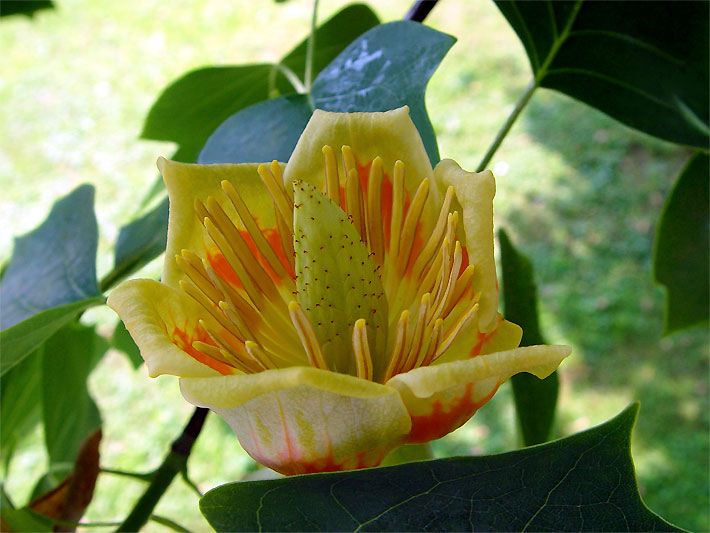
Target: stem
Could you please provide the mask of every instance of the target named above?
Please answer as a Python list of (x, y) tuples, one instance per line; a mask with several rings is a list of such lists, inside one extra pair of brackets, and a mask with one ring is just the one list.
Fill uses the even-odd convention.
[(494, 140), (476, 169), (476, 172), (482, 172), (487, 166), (509, 132), (519, 116), (528, 103), (533, 94), (538, 87), (537, 79), (533, 79), (528, 85), (526, 89), (517, 102), (514, 108), (497, 134)]
[(186, 468), (187, 461), (194, 443), (201, 431), (206, 417), (209, 411), (203, 408), (196, 408), (180, 436), (172, 443), (170, 451), (160, 466), (155, 472), (152, 481), (129, 515), (116, 531), (138, 531), (150, 518), (155, 507), (162, 496), (167, 490), (175, 476)]
[(313, 5), (311, 24), (311, 29), (307, 44), (305, 69), (304, 74), (304, 79), (305, 91), (309, 94), (312, 86), (313, 68), (313, 59), (315, 48), (317, 17), (317, 13), (319, 0), (314, 0)]
[(422, 23), (436, 4), (438, 0), (416, 0), (403, 19), (410, 20)]
[(113, 475), (127, 477), (142, 481), (149, 482), (152, 480), (155, 474), (154, 472), (145, 473), (141, 473), (121, 470), (119, 469), (105, 468), (100, 468), (100, 473)]

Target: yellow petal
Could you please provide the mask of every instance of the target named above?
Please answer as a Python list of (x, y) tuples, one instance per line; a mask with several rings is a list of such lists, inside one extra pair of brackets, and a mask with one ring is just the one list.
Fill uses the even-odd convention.
[(162, 281), (172, 287), (177, 287), (182, 274), (174, 259), (184, 249), (192, 251), (202, 258), (206, 258), (204, 231), (203, 227), (195, 212), (195, 200), (205, 202), (210, 196), (218, 199), (220, 205), (239, 228), (243, 228), (231, 204), (227, 199), (220, 184), (224, 179), (232, 184), (243, 198), (252, 214), (257, 217), (260, 228), (275, 230), (276, 226), (272, 199), (257, 172), (258, 164), (232, 164), (202, 165), (181, 163), (160, 158), (158, 162), (159, 169), (164, 178), (170, 201), (170, 208), (167, 246)]
[(522, 329), (514, 323), (504, 320), (502, 316), (498, 313), (495, 329), (488, 333), (480, 333), (475, 323), (471, 325), (468, 330), (460, 333), (450, 347), (434, 364), (441, 364), (457, 360), (466, 359), (477, 356), (502, 351), (511, 350), (518, 347), (522, 338)]
[(455, 361), (439, 365), (418, 368), (407, 373), (395, 376), (385, 384), (399, 391), (412, 419), (412, 427), (408, 442), (424, 442), (442, 437), (462, 425), (484, 404), (491, 398), (501, 384), (514, 374), (522, 372), (531, 373), (542, 379), (554, 371), (560, 363), (570, 352), (570, 347), (541, 345), (521, 348), (478, 356), (470, 359)]
[(454, 185), (458, 204), (457, 208), (462, 212), (466, 243), (470, 264), (474, 265), (473, 283), (476, 291), (480, 291), (479, 330), (484, 333), (492, 331), (495, 326), (498, 303), (498, 287), (494, 254), (493, 211), (493, 200), (495, 193), (495, 180), (493, 174), (489, 171), (478, 173), (464, 171), (455, 161), (446, 159), (439, 162), (434, 171), (434, 177), (440, 190)]
[(208, 407), (222, 416), (234, 430), (245, 450), (259, 462), (284, 474), (293, 474), (351, 469), (376, 466), (389, 451), (403, 442), (409, 432), (410, 419), (397, 391), (389, 387), (350, 376), (307, 367), (292, 367), (287, 369), (271, 370), (251, 375), (240, 375), (206, 378), (181, 378), (181, 390), (187, 400), (196, 405)]
[(191, 345), (194, 340), (206, 340), (198, 322), (204, 313), (193, 301), (183, 294), (154, 280), (137, 279), (122, 283), (111, 292), (107, 301), (108, 306), (115, 310), (125, 324), (127, 329), (136, 343), (152, 377), (165, 374), (200, 377), (217, 375), (235, 370), (193, 349)]
[[(323, 147), (330, 146), (336, 154), (341, 188), (345, 185), (347, 174), (340, 154), (342, 146), (350, 146), (362, 177), (367, 177), (371, 163), (378, 155), (381, 159), (386, 182), (392, 180), (395, 161), (400, 160), (405, 164), (405, 189), (412, 195), (422, 180), (432, 178), (433, 171), (419, 133), (409, 115), (409, 110), (406, 106), (392, 111), (371, 113), (338, 113), (316, 110), (302, 134), (286, 167), (283, 178), (287, 181), (303, 180), (322, 188), (325, 174)], [(441, 198), (438, 191), (431, 191), (427, 203), (426, 216), (436, 216), (435, 206), (440, 206)]]

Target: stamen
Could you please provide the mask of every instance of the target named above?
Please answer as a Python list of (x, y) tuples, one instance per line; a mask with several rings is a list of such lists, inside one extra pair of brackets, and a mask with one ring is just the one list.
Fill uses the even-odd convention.
[(366, 219), (367, 239), (370, 251), (374, 254), (374, 259), (377, 264), (382, 264), (384, 259), (384, 238), (381, 207), (381, 194), (383, 174), (382, 159), (378, 156), (372, 161), (369, 173), (367, 195), (367, 210)]
[(203, 220), (203, 224), (212, 240), (213, 240), (224, 256), (227, 262), (234, 270), (238, 278), (255, 307), (260, 308), (264, 299), (261, 292), (255, 285), (238, 256), (229, 244), (227, 240), (208, 216)]
[(397, 325), (396, 340), (391, 354), (389, 363), (383, 381), (385, 382), (395, 375), (402, 362), (407, 338), (409, 319), (409, 310), (404, 310), (401, 314)]
[(218, 290), (214, 287), (206, 273), (203, 271), (201, 262), (197, 256), (187, 250), (182, 250), (182, 255), (176, 255), (175, 259), (178, 266), (187, 277), (212, 301), (218, 301), (221, 295)]
[(340, 197), (339, 199), (340, 190), (339, 192), (340, 187), (337, 162), (333, 150), (328, 144), (322, 147), (322, 152), (324, 157), (325, 179), (326, 195), (334, 202), (339, 205)]
[(462, 248), (459, 241), (456, 241), (454, 251), (454, 259), (448, 274), (448, 277), (445, 289), (441, 298), (437, 298), (438, 304), (433, 314), (433, 318), (438, 318), (443, 316), (443, 312), (447, 308), (452, 296), (453, 290), (462, 261)]
[(425, 293), (421, 300), (415, 328), (411, 338), (407, 356), (402, 368), (400, 368), (398, 373), (409, 371), (416, 366), (420, 350), (421, 350), (424, 331), (426, 324), (426, 319), (431, 303), (431, 293)]
[(226, 242), (236, 254), (240, 261), (244, 266), (251, 277), (259, 287), (263, 293), (265, 293), (269, 299), (278, 299), (279, 295), (278, 290), (273, 281), (256, 259), (244, 239), (220, 205), (214, 198), (210, 197), (207, 203), (207, 209), (210, 215), (211, 220), (224, 238)]
[(398, 257), (404, 207), (404, 177), (405, 167), (403, 161), (397, 160), (394, 165), (393, 180), (393, 191), (390, 239), (389, 248), (389, 254), (393, 259)]
[(365, 319), (360, 319), (355, 322), (353, 332), (352, 341), (356, 364), (357, 372), (357, 377), (363, 379), (372, 380), (373, 374), (373, 365), (368, 342), (366, 324)]
[(420, 184), (417, 190), (410, 206), (407, 212), (400, 240), (400, 246), (397, 258), (397, 272), (404, 273), (409, 262), (409, 258), (414, 242), (415, 232), (429, 192), (429, 179), (424, 179)]
[(257, 171), (267, 189), (271, 195), (276, 208), (288, 225), (291, 234), (293, 233), (292, 226), (292, 201), (286, 194), (283, 184), (278, 182), (270, 170), (266, 165), (262, 164), (258, 166)]
[(449, 348), (463, 328), (467, 326), (475, 316), (478, 310), (478, 303), (473, 304), (459, 320), (444, 336), (444, 338), (437, 349), (434, 360), (442, 355)]
[(226, 329), (232, 328), (229, 322), (218, 307), (216, 303), (209, 299), (193, 282), (189, 280), (179, 280), (179, 285), (180, 289), (194, 300), (221, 325)]
[(221, 182), (221, 186), (255, 244), (259, 252), (265, 259), (271, 268), (277, 275), (280, 279), (292, 279), (290, 275), (269, 244), (243, 200), (233, 185), (229, 182), (225, 180)]
[(249, 373), (253, 372), (253, 369), (242, 363), (239, 359), (232, 356), (227, 351), (201, 341), (194, 341), (191, 346), (196, 350), (203, 353), (216, 360), (221, 361), (242, 371), (242, 372)]
[(354, 170), (357, 175), (358, 171), (355, 159), (351, 147), (347, 145), (342, 145), (341, 150), (345, 173), (346, 176), (350, 174), (350, 172)]
[(449, 186), (447, 190), (441, 210), (437, 222), (427, 243), (417, 258), (412, 269), (412, 279), (417, 280), (426, 266), (433, 258), (447, 228), (447, 223), (449, 215), (449, 210), (453, 199), (454, 191), (454, 186)]
[(256, 342), (252, 341), (245, 341), (245, 348), (247, 353), (265, 369), (273, 369), (278, 368), (269, 357), (265, 351)]
[(420, 365), (421, 367), (428, 366), (433, 362), (435, 355), (441, 341), (444, 320), (440, 318), (435, 321), (430, 337), (430, 342), (425, 356)]
[(346, 199), (347, 211), (352, 218), (352, 224), (359, 232), (362, 240), (366, 239), (365, 221), (363, 220), (362, 213), (361, 193), (360, 189), (359, 176), (355, 170), (351, 170), (348, 174), (346, 185)]
[(308, 357), (309, 362), (313, 367), (325, 370), (329, 369), (323, 357), (318, 340), (307, 316), (306, 316), (298, 302), (293, 301), (288, 304), (290, 317)]

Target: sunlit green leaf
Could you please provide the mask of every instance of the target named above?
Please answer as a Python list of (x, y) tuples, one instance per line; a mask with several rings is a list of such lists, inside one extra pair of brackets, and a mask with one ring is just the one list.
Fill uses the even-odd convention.
[(97, 407), (88, 392), (87, 381), (89, 374), (108, 347), (108, 343), (95, 332), (94, 328), (78, 324), (73, 324), (63, 328), (45, 343), (43, 354), (42, 385), (44, 433), (46, 446), (51, 466), (65, 464), (73, 466), (78, 451), (85, 439), (101, 426), (101, 418)]
[(667, 288), (667, 304), (665, 329), (667, 333), (707, 321), (709, 314), (709, 298), (710, 290), (708, 277), (710, 270), (709, 227), (710, 215), (709, 210), (710, 198), (709, 185), (710, 167), (708, 155), (698, 153), (692, 158), (679, 177), (664, 207), (657, 230), (654, 255), (654, 268), (656, 280)]
[(495, 456), (458, 458), (419, 462), (397, 466), (339, 473), (298, 476), (268, 481), (231, 483), (209, 491), (200, 502), (201, 511), (217, 531), (474, 531), (640, 531), (677, 530), (646, 508), (638, 493), (630, 450), (630, 436), (638, 408), (633, 405), (615, 418), (602, 425), (562, 440)]
[(56, 202), (46, 220), (32, 232), (16, 239), (13, 255), (0, 283), (0, 300), (2, 304), (0, 315), (0, 329), (4, 330), (44, 310), (97, 296), (99, 292), (96, 276), (96, 254), (98, 234), (96, 218), (94, 212), (94, 190), (92, 186), (82, 185), (65, 197)]
[(5, 491), (4, 487), (0, 487), (0, 517), (2, 521), (2, 531), (35, 532), (39, 532), (52, 531), (52, 522), (48, 519), (35, 513), (26, 507), (17, 509), (10, 500)]
[(426, 112), (424, 95), (427, 83), (443, 58), (455, 41), (453, 37), (412, 21), (397, 21), (375, 27), (364, 34), (349, 46), (329, 65), (318, 76), (314, 82), (312, 92), (314, 106), (320, 109), (342, 112), (384, 111), (408, 105), (411, 116), (419, 131), (432, 164), (436, 164), (440, 160), (434, 132)]
[[(521, 326), (523, 330), (522, 346), (546, 344), (539, 330), (537, 303), (537, 293), (532, 265), (528, 258), (515, 249), (506, 232), (501, 230), (499, 235), (502, 271), (502, 290), (504, 302), (504, 314), (506, 319)], [(548, 439), (554, 420), (559, 384), (557, 371), (542, 380), (530, 374), (520, 373), (511, 378), (518, 420), (524, 444), (528, 446), (544, 442)]]
[(627, 125), (669, 141), (708, 148), (709, 101), (707, 96), (709, 59), (708, 16), (706, 2), (598, 2), (585, 0), (528, 2), (516, 0), (498, 0), (497, 5), (524, 44), (538, 85), (557, 90), (595, 107)]
[(6, 464), (10, 461), (12, 453), (21, 442), (32, 430), (39, 421), (41, 416), (41, 396), (42, 358), (43, 348), (41, 347), (21, 362), (0, 378), (0, 454)]
[(2, 348), (2, 353), (0, 357), (0, 377), (24, 359), (61, 328), (72, 321), (77, 319), (80, 313), (89, 308), (104, 303), (104, 297), (96, 297), (54, 307), (43, 311), (7, 329), (0, 331), (0, 344)]

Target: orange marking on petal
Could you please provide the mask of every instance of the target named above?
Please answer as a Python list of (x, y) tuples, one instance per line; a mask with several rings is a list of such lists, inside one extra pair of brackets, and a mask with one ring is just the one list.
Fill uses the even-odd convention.
[(223, 375), (229, 375), (234, 373), (235, 369), (229, 365), (197, 350), (191, 345), (196, 341), (200, 341), (206, 344), (215, 345), (208, 333), (198, 324), (193, 335), (188, 334), (186, 330), (176, 327), (174, 329), (171, 337), (174, 344), (197, 361), (217, 371)]
[(488, 333), (478, 333), (477, 343), (474, 345), (469, 354), (469, 357), (474, 357), (480, 355), (481, 352), (486, 342), (495, 332), (495, 331)]
[(207, 259), (211, 266), (220, 278), (233, 286), (241, 288), (243, 286), (236, 273), (225, 257), (221, 252), (215, 252), (207, 251)]
[(458, 276), (460, 276), (463, 272), (469, 265), (469, 258), (467, 250), (467, 249), (462, 243), (461, 247), (462, 255), (462, 259), (461, 266), (459, 270)]
[(494, 388), (490, 394), (480, 402), (473, 402), (473, 384), (469, 383), (460, 397), (450, 403), (450, 407), (447, 411), (440, 400), (434, 401), (432, 411), (429, 415), (411, 416), (412, 426), (407, 443), (422, 443), (441, 438), (462, 425), (472, 417), (478, 409), (486, 403), (495, 393), (498, 387)]

